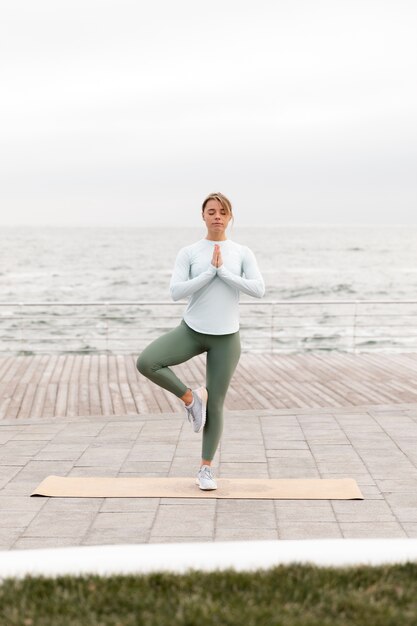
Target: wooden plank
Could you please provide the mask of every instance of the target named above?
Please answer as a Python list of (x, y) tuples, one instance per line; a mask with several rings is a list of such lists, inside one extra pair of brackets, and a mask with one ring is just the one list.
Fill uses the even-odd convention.
[(99, 386), (100, 403), (101, 407), (101, 411), (103, 415), (114, 415), (114, 409), (112, 401), (112, 397), (110, 391), (108, 383), (100, 383)]
[[(271, 390), (271, 383), (264, 381), (256, 383), (256, 386), (252, 386), (251, 390), (253, 394), (257, 398), (258, 406), (261, 402), (263, 408), (271, 409), (276, 408), (287, 408), (288, 402), (288, 396), (283, 392), (281, 387), (275, 386)], [(250, 408), (256, 408), (255, 406)]]
[(31, 409), (31, 418), (38, 418), (42, 417), (43, 413), (43, 408), (45, 403), (46, 393), (46, 386), (44, 385), (37, 384), (35, 392)]
[[(264, 408), (263, 404), (262, 404), (256, 399), (260, 392), (253, 391), (251, 384), (246, 382), (243, 377), (238, 370), (239, 368), (239, 364), (235, 372), (234, 376), (232, 380), (232, 384), (239, 394), (244, 400), (247, 407), (251, 409), (256, 408)], [(225, 405), (229, 408), (227, 395), (226, 397)], [(265, 404), (267, 402), (264, 400)]]
[(138, 382), (130, 382), (130, 385), (135, 402), (136, 408), (138, 414), (149, 413), (148, 407), (141, 388)]
[(126, 369), (127, 381), (130, 383), (134, 383), (138, 381), (139, 373), (136, 367), (136, 360), (133, 355), (127, 355), (125, 358), (125, 365)]
[(171, 408), (165, 396), (165, 394), (164, 389), (163, 389), (157, 385), (155, 385), (153, 390), (154, 396), (158, 404), (160, 412), (165, 413), (163, 412), (168, 412), (172, 409)]
[(90, 366), (88, 376), (88, 384), (91, 385), (96, 385), (98, 384), (99, 374), (99, 355), (97, 354), (93, 354), (91, 355), (90, 356)]
[(122, 396), (117, 380), (117, 374), (116, 355), (108, 355), (108, 372), (109, 380), (108, 385), (111, 397), (113, 406), (114, 414), (121, 415), (125, 413), (125, 408)]
[(125, 360), (126, 362), (124, 355), (115, 355), (115, 364), (116, 366), (115, 371), (116, 377), (116, 381), (120, 383), (126, 383), (128, 379), (127, 378), (126, 365)]
[(248, 400), (246, 394), (241, 394), (242, 387), (235, 383), (235, 377), (233, 377), (228, 390), (225, 401), (225, 406), (230, 410), (248, 410), (252, 409), (252, 405)]
[(298, 382), (300, 381), (292, 381), (291, 388), (293, 392), (298, 398), (300, 402), (305, 402), (307, 407), (316, 408), (322, 407), (323, 405), (315, 389), (308, 386), (308, 382), (306, 381)]
[(400, 374), (406, 378), (411, 378), (416, 375), (417, 371), (417, 366), (415, 367), (404, 357), (407, 355), (401, 355), (400, 359), (400, 355), (396, 355), (388, 354), (388, 363), (391, 367), (392, 373), (396, 375)]
[[(225, 406), (228, 410), (348, 406), (358, 404), (413, 403), (417, 401), (415, 378), (417, 370), (417, 353), (392, 354), (334, 353), (287, 354), (243, 353), (234, 374), (226, 397)], [(39, 355), (7, 357), (0, 362), (0, 418), (13, 418), (74, 415), (133, 414), (148, 412), (179, 412), (183, 404), (173, 394), (153, 383), (136, 370), (136, 355), (79, 355)], [(176, 367), (176, 371), (190, 385), (205, 384), (205, 365), (206, 353), (202, 353)]]
[(72, 366), (71, 375), (69, 380), (69, 384), (70, 383), (78, 385), (79, 382), (80, 372), (81, 367), (82, 363), (83, 355), (76, 354), (74, 357), (73, 368)]
[(78, 393), (78, 408), (79, 414), (84, 415), (90, 415), (89, 381), (89, 371), (90, 367), (91, 355), (82, 355), (81, 365), (79, 370)]
[(333, 397), (326, 394), (324, 390), (319, 386), (320, 381), (311, 381), (303, 384), (315, 394), (321, 407), (325, 407), (330, 405), (330, 407), (340, 407), (340, 402), (335, 400)]
[(40, 354), (40, 360), (38, 366), (35, 371), (31, 378), (30, 382), (32, 382), (38, 385), (41, 384), (45, 369), (46, 368), (50, 358), (50, 355), (46, 354), (42, 354), (41, 356)]
[(270, 373), (270, 369), (269, 365), (266, 361), (266, 359), (262, 359), (261, 354), (252, 354), (251, 357), (251, 368), (254, 376), (256, 380), (264, 381), (269, 379)]
[[(387, 358), (381, 360), (377, 358), (377, 355), (373, 355), (368, 353), (362, 354), (362, 357), (369, 365), (371, 367), (378, 370), (380, 375), (383, 375), (389, 378), (393, 377), (397, 378), (400, 372), (400, 368), (393, 367)], [(384, 355), (387, 357), (389, 355)], [(404, 373), (401, 374), (404, 375)]]
[(103, 415), (101, 404), (100, 390), (98, 385), (89, 385), (88, 393), (89, 397), (90, 415)]
[(340, 381), (345, 385), (357, 390), (360, 394), (366, 398), (372, 399), (380, 403), (389, 403), (395, 400), (390, 393), (386, 393), (385, 388), (385, 381), (380, 381), (381, 383), (379, 386), (383, 388), (378, 389), (378, 383), (375, 381), (367, 381), (363, 380), (359, 382), (350, 378), (349, 381), (344, 380)]
[(137, 358), (136, 355), (127, 355), (126, 358), (126, 371), (127, 381), (129, 385), (136, 412), (138, 414), (147, 412), (147, 405), (140, 387), (139, 382), (139, 377), (140, 375), (136, 367), (136, 362)]
[(13, 394), (15, 389), (15, 385), (11, 387), (10, 383), (2, 383), (2, 387), (0, 401), (0, 419), (7, 419), (8, 408), (12, 400)]
[(285, 360), (283, 360), (285, 367), (289, 372), (292, 381), (303, 382), (312, 378), (308, 371), (306, 366), (309, 362), (308, 355), (303, 355), (302, 358), (297, 359), (297, 355), (289, 354), (291, 355), (285, 355)]
[(90, 361), (90, 367), (88, 379), (89, 393), (89, 397), (90, 415), (98, 415), (102, 414), (102, 410), (99, 386), (99, 355), (93, 354)]
[(292, 359), (294, 363), (298, 364), (297, 373), (295, 380), (300, 383), (307, 382), (313, 380), (317, 380), (317, 376), (316, 372), (312, 368), (312, 360), (308, 357), (311, 355), (292, 355)]
[(79, 395), (78, 382), (72, 381), (72, 374), (71, 378), (67, 385), (68, 385), (67, 394), (67, 403), (66, 416), (73, 417), (79, 415), (79, 408), (78, 397)]
[(318, 356), (323, 360), (325, 359), (326, 363), (329, 369), (328, 378), (335, 379), (339, 379), (346, 375), (347, 371), (348, 371), (344, 365), (343, 361), (342, 361), (334, 354), (326, 353), (325, 358), (323, 354)]
[[(25, 389), (18, 388), (19, 382), (27, 367), (26, 357), (18, 356), (15, 362), (11, 364), (9, 369), (3, 377), (3, 381), (6, 385), (0, 401), (0, 419), (12, 419), (16, 418)], [(14, 401), (14, 397), (16, 394), (16, 401)]]
[(80, 415), (90, 415), (89, 396), (89, 387), (87, 383), (80, 382), (78, 385), (78, 406), (77, 413)]
[(137, 410), (135, 402), (131, 388), (128, 382), (119, 383), (119, 386), (125, 408), (125, 414), (130, 415), (137, 415)]
[(417, 392), (416, 385), (407, 381), (399, 380), (395, 381), (396, 388), (401, 395), (405, 394), (406, 400), (403, 402), (415, 402), (417, 399)]
[[(306, 366), (307, 361), (302, 354), (303, 358), (297, 359), (292, 359), (290, 363), (290, 367), (293, 372), (297, 371), (296, 379), (290, 376), (278, 377), (273, 381), (273, 388), (276, 396), (279, 389), (285, 389), (287, 394), (286, 401), (287, 407), (293, 396), (297, 398), (298, 405), (302, 406), (317, 407), (323, 406), (322, 399), (315, 389), (306, 385), (307, 381), (316, 380), (318, 375), (309, 372)], [(284, 364), (284, 359), (280, 359), (281, 368)], [(293, 369), (295, 364), (299, 365), (297, 370)], [(277, 364), (275, 361), (270, 369)]]
[(330, 364), (327, 363), (322, 353), (314, 353), (309, 355), (312, 366), (317, 375), (316, 381), (318, 381), (329, 378), (333, 373), (333, 369)]
[(46, 364), (40, 380), (38, 384), (48, 385), (50, 381), (57, 362), (58, 360), (58, 355), (50, 355), (50, 357)]
[(50, 379), (50, 383), (57, 383), (57, 385), (60, 381), (62, 376), (62, 372), (65, 364), (66, 355), (61, 354), (57, 356), (57, 359), (54, 370), (52, 372)]
[(309, 359), (311, 364), (312, 369), (317, 373), (317, 381), (322, 380), (326, 380), (334, 376), (335, 368), (334, 361), (327, 361), (327, 353), (314, 353), (309, 355)]
[(55, 410), (55, 415), (60, 417), (66, 416), (67, 412), (67, 408), (68, 394), (69, 383), (65, 382), (57, 382), (57, 394)]
[(108, 383), (108, 356), (106, 355), (99, 355), (99, 376), (98, 381), (99, 385)]
[(21, 356), (16, 356), (11, 362), (8, 368), (4, 373), (2, 377), (2, 382), (7, 383), (12, 383), (14, 380), (16, 383), (16, 378), (19, 374), (22, 375), (27, 365), (25, 359), (25, 357)]
[(15, 357), (11, 356), (6, 356), (8, 357), (0, 357), (0, 383), (3, 382), (3, 377), (5, 373), (9, 370), (9, 368), (13, 362)]
[(320, 381), (318, 382), (310, 382), (311, 386), (319, 390), (328, 397), (333, 399), (334, 403), (333, 405), (338, 407), (346, 405), (347, 406), (351, 406), (352, 402), (342, 396), (341, 394), (334, 391), (331, 386), (331, 382), (325, 381)]
[(349, 367), (348, 372), (349, 378), (353, 378), (357, 380), (369, 379), (371, 381), (377, 381), (380, 379), (380, 375), (378, 369), (370, 368), (368, 363), (363, 358), (362, 360), (361, 355), (343, 354), (343, 358), (346, 362)]
[(270, 404), (266, 398), (264, 398), (264, 394), (255, 389), (255, 384), (253, 378), (241, 360), (236, 369), (235, 375), (239, 376), (239, 388), (241, 393), (245, 395), (249, 403), (251, 397), (252, 399), (252, 407), (255, 409), (270, 408)]
[(65, 360), (64, 365), (62, 369), (60, 381), (62, 383), (68, 384), (70, 382), (71, 378), (71, 374), (74, 362), (74, 355), (72, 354), (67, 354)]
[(371, 393), (366, 394), (356, 390), (346, 384), (345, 385), (345, 381), (340, 379), (338, 380), (332, 379), (334, 380), (328, 381), (328, 386), (331, 386), (332, 390), (339, 393), (342, 399), (345, 398), (350, 401), (354, 404), (359, 404), (368, 403), (372, 401), (373, 394)]
[(306, 397), (301, 396), (295, 392), (294, 381), (292, 384), (282, 380), (277, 386), (277, 387), (282, 389), (285, 393), (291, 404), (286, 405), (289, 407), (302, 408), (306, 408), (310, 407), (310, 405), (305, 398)]
[(401, 359), (413, 373), (413, 377), (417, 375), (417, 354), (411, 353), (400, 354)]
[(37, 388), (37, 384), (28, 382), (26, 385), (26, 390), (24, 395), (22, 401), (21, 405), (17, 414), (17, 417), (23, 419), (29, 418), (31, 415), (31, 410), (36, 392)]
[(58, 383), (51, 383), (46, 386), (46, 390), (45, 401), (42, 413), (42, 417), (51, 417), (55, 415), (55, 408), (57, 396), (58, 388)]
[(224, 407), (227, 401), (227, 408), (230, 410), (243, 410), (246, 405), (247, 408), (247, 404), (239, 393), (234, 385), (232, 380), (229, 385), (225, 400)]
[(40, 355), (32, 355), (27, 358), (27, 365), (23, 373), (20, 377), (19, 383), (26, 384), (30, 382), (34, 374), (39, 366), (40, 359)]
[(125, 408), (125, 413), (129, 415), (133, 415), (137, 414), (136, 406), (131, 389), (129, 383), (127, 372), (126, 359), (123, 355), (116, 355), (116, 361), (117, 377), (120, 390)]
[(114, 414), (113, 405), (111, 396), (108, 385), (108, 355), (99, 355), (98, 374), (98, 389), (99, 393), (101, 410), (102, 414), (106, 415), (110, 415)]
[[(268, 362), (268, 376), (265, 378), (270, 382), (278, 382), (282, 380), (286, 381), (290, 383), (294, 380), (293, 374), (292, 373), (293, 369), (291, 365), (287, 369), (287, 362), (282, 359), (276, 359), (278, 358), (271, 359), (266, 355), (262, 355), (259, 357)], [(259, 377), (258, 378), (256, 371), (253, 374), (257, 381)]]
[(154, 388), (155, 384), (142, 375), (141, 378), (140, 384), (143, 395), (148, 407), (148, 412), (154, 413), (159, 413), (160, 409), (159, 405), (154, 395)]
[(170, 407), (170, 409), (173, 413), (177, 413), (182, 410), (183, 410), (184, 404), (182, 400), (173, 394), (166, 390), (164, 390), (164, 393)]
[(5, 415), (5, 419), (12, 419), (16, 418), (18, 414), (27, 388), (26, 384), (17, 383), (10, 398)]

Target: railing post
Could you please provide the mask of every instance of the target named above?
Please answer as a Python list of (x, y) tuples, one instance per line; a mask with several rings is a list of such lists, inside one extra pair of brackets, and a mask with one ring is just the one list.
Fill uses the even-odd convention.
[(108, 308), (109, 302), (105, 302), (105, 348), (107, 353), (108, 351), (108, 314)]
[(20, 302), (19, 303), (19, 308), (20, 306), (18, 317), (19, 321), (18, 325), (19, 331), (19, 336), (20, 350), (23, 350), (23, 319), (22, 321), (23, 309), (24, 303)]
[(356, 326), (357, 310), (357, 306), (358, 302), (356, 299), (354, 302), (353, 328), (352, 337), (352, 342), (353, 354), (357, 354), (356, 345)]

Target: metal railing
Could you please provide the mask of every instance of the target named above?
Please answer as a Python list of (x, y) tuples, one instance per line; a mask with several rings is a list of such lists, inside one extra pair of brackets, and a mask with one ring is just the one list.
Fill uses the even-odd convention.
[[(242, 351), (281, 353), (316, 351), (339, 351), (356, 353), (362, 351), (417, 352), (417, 300), (296, 300), (252, 301), (240, 300), (240, 323)], [(0, 354), (79, 353), (136, 353), (143, 349), (149, 342), (178, 325), (185, 307), (185, 302), (157, 301), (110, 301), (106, 302), (20, 302), (0, 303)]]

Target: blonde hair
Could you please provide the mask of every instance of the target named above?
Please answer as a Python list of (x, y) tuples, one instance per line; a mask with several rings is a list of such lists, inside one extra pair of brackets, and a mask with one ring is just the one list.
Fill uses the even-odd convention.
[(232, 226), (234, 223), (234, 218), (232, 210), (232, 205), (230, 201), (226, 196), (219, 192), (215, 192), (208, 195), (205, 199), (202, 204), (202, 211), (204, 214), (204, 210), (209, 200), (216, 200), (220, 203), (222, 207), (226, 212), (232, 219)]

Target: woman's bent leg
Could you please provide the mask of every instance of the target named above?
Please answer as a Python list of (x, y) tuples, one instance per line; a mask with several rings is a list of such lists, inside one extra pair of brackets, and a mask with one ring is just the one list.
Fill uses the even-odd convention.
[(210, 336), (210, 344), (207, 353), (207, 380), (206, 384), (208, 392), (207, 419), (203, 432), (202, 449), (202, 460), (212, 460), (218, 447), (223, 428), (223, 406), (227, 390), (239, 360), (241, 352), (240, 335), (238, 330), (235, 334)]
[(137, 360), (136, 365), (139, 372), (155, 383), (174, 394), (180, 398), (185, 394), (188, 388), (175, 374), (168, 366), (181, 363), (204, 351), (204, 350), (193, 331), (183, 323), (172, 330), (158, 338), (151, 343), (142, 351)]

